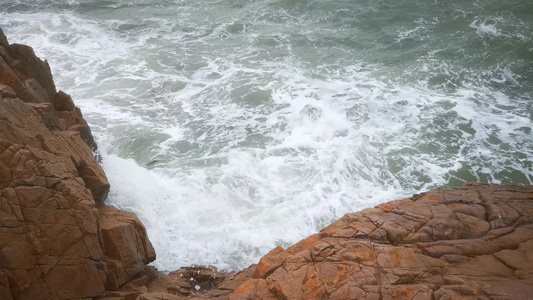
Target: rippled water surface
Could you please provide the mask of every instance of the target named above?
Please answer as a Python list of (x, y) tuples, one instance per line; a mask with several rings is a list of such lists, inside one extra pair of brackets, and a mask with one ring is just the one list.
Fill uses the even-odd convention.
[(533, 1), (442, 1), (388, 0), (376, 1), (268, 1), (140, 0), (0, 1), (0, 25), (12, 43), (26, 43), (50, 63), (57, 87), (71, 94), (94, 130), (112, 188), (108, 203), (137, 213), (146, 225), (158, 256), (155, 266), (166, 270), (194, 264), (211, 265), (226, 269), (238, 269), (249, 265), (277, 245), (287, 246), (316, 231), (346, 213), (437, 187), (456, 187), (467, 181), (531, 184), (533, 180), (532, 96), (533, 92)]

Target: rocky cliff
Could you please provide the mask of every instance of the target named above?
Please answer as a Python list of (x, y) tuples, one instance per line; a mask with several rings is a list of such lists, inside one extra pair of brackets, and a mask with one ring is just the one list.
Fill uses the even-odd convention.
[(89, 298), (103, 295), (106, 290), (116, 290), (144, 269), (146, 264), (155, 259), (155, 253), (148, 239), (144, 228), (136, 216), (102, 204), (109, 189), (109, 184), (102, 169), (93, 156), (96, 146), (89, 128), (80, 111), (66, 93), (56, 90), (48, 64), (37, 58), (31, 48), (23, 45), (10, 45), (0, 29), (0, 256), (0, 299), (62, 299)]
[(315, 234), (286, 249), (274, 248), (255, 265), (236, 273), (226, 273), (204, 267), (191, 267), (164, 274), (145, 266), (155, 255), (144, 228), (135, 215), (102, 204), (109, 187), (104, 173), (92, 155), (96, 147), (88, 126), (69, 96), (62, 92), (56, 92), (48, 65), (37, 58), (29, 47), (9, 44), (0, 29), (0, 299), (61, 299), (92, 298), (102, 300), (211, 299), (530, 299), (533, 294), (533, 186), (507, 186), (480, 184), (468, 184), (461, 188), (450, 190), (435, 190), (347, 215)]

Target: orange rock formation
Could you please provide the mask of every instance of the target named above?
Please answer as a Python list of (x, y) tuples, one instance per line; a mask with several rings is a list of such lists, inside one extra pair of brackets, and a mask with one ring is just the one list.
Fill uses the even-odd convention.
[(146, 235), (145, 229), (136, 216), (101, 204), (110, 188), (103, 170), (94, 158), (92, 150), (97, 150), (89, 128), (80, 111), (66, 93), (56, 91), (48, 64), (37, 58), (31, 48), (23, 45), (10, 45), (0, 29), (0, 262), (0, 299), (62, 299), (89, 298), (103, 295), (105, 291), (117, 289), (144, 269), (146, 264), (155, 259), (155, 253)]

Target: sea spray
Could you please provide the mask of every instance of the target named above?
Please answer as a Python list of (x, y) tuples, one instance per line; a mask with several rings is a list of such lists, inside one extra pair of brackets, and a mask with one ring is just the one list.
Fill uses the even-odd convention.
[(49, 61), (58, 87), (70, 93), (89, 121), (103, 157), (103, 165), (113, 187), (107, 202), (139, 214), (158, 253), (157, 268), (169, 270), (192, 264), (211, 265), (226, 269), (238, 269), (253, 263), (278, 244), (285, 247), (317, 231), (343, 214), (440, 186), (454, 187), (469, 181), (528, 184), (532, 182), (533, 141), (531, 133), (533, 78), (532, 5), (521, 0), (503, 4), (400, 1), (353, 1), (349, 3), (338, 1), (90, 1), (0, 1), (0, 25), (12, 42), (32, 45), (39, 56)]

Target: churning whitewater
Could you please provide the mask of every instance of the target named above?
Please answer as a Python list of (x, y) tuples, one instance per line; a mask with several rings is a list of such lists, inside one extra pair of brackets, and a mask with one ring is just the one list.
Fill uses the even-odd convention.
[(0, 0), (0, 25), (12, 43), (30, 44), (40, 57), (49, 61), (58, 88), (71, 94), (89, 122), (100, 148), (103, 166), (112, 185), (108, 203), (136, 213), (145, 224), (158, 256), (155, 266), (168, 270), (190, 265), (210, 265), (229, 270), (247, 267), (277, 245), (287, 246), (315, 232), (346, 213), (436, 187), (454, 187), (469, 181), (500, 183), (533, 184), (533, 139), (531, 133), (533, 113), (533, 2), (529, 1), (366, 1), (308, 1), (292, 0), (264, 1), (214, 0), (63, 0), (15, 1)]

